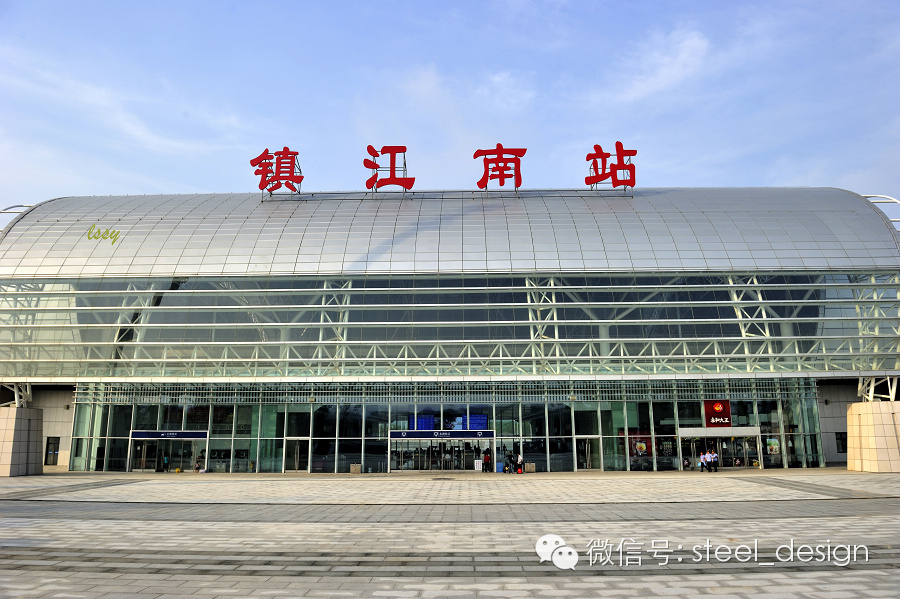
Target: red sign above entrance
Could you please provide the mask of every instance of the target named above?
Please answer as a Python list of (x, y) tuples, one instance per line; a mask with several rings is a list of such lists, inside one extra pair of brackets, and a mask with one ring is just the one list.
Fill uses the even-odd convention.
[[(601, 145), (595, 144), (593, 152), (587, 154), (586, 159), (589, 163), (589, 175), (583, 181), (593, 189), (607, 180), (612, 187), (634, 188), (635, 182), (635, 168), (630, 159), (637, 154), (637, 150), (625, 150), (622, 142), (616, 141), (614, 154), (604, 151)], [(283, 150), (270, 153), (267, 147), (261, 154), (250, 161), (251, 166), (256, 167), (255, 174), (260, 176), (259, 189), (272, 193), (284, 187), (292, 193), (299, 193), (303, 176), (297, 159), (298, 153), (285, 146)], [(406, 190), (412, 189), (416, 177), (406, 177), (406, 146), (384, 146), (379, 150), (369, 144), (366, 149), (369, 156), (363, 160), (363, 166), (371, 170), (373, 174), (365, 181), (366, 188), (375, 191), (386, 185), (396, 185)], [(527, 148), (506, 148), (499, 142), (494, 149), (476, 149), (472, 159), (483, 158), (483, 175), (475, 184), (480, 189), (485, 189), (490, 181), (495, 180), (501, 188), (510, 178), (516, 190), (522, 185), (521, 159), (527, 152)], [(388, 158), (388, 164), (376, 162), (379, 158)]]
[(483, 156), (484, 173), (482, 177), (476, 184), (479, 189), (485, 189), (489, 181), (496, 179), (500, 186), (504, 186), (506, 179), (512, 178), (516, 190), (521, 186), (522, 179), (521, 174), (520, 159), (527, 152), (527, 148), (504, 148), (499, 142), (495, 149), (489, 150), (478, 149), (473, 156), (473, 160)]
[(704, 400), (705, 422), (707, 427), (732, 427), (730, 408), (730, 401), (726, 400)]
[[(367, 153), (372, 157), (364, 159), (363, 164), (366, 168), (372, 169), (372, 175), (366, 182), (366, 188), (374, 191), (386, 185), (397, 185), (406, 190), (412, 189), (416, 177), (406, 177), (406, 163), (405, 158), (406, 146), (383, 146), (380, 152), (371, 145), (367, 145)], [(386, 168), (373, 160), (376, 158), (389, 156), (389, 167)], [(402, 154), (402, 164), (400, 168), (403, 176), (398, 175), (397, 154)], [(380, 177), (380, 173), (386, 170), (389, 174), (385, 177)]]
[[(615, 145), (617, 151), (614, 155), (604, 151), (600, 145), (594, 145), (594, 152), (587, 154), (586, 160), (591, 162), (590, 169), (591, 174), (585, 178), (585, 184), (592, 186), (609, 179), (613, 187), (623, 186), (634, 187), (635, 181), (635, 167), (631, 162), (631, 157), (636, 156), (637, 150), (625, 150), (622, 143), (617, 141)], [(615, 161), (608, 165), (607, 160), (615, 156)]]
[(270, 194), (284, 186), (293, 192), (298, 193), (303, 178), (297, 158), (299, 152), (294, 152), (285, 146), (283, 150), (270, 153), (267, 147), (259, 156), (250, 161), (251, 166), (258, 167), (254, 174), (260, 175), (259, 190), (267, 190)]

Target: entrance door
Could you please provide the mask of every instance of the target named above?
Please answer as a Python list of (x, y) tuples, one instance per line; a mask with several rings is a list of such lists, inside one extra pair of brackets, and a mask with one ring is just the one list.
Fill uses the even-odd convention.
[(576, 439), (576, 446), (577, 468), (579, 470), (601, 469), (600, 448), (600, 439), (586, 439)]
[(309, 439), (285, 439), (285, 445), (284, 472), (309, 472)]
[(700, 456), (709, 451), (718, 453), (720, 459), (719, 466), (723, 466), (722, 457), (723, 455), (720, 447), (719, 438), (682, 438), (681, 443), (683, 459), (687, 459), (691, 462), (684, 469), (694, 468), (699, 470), (700, 464)]
[(738, 468), (759, 467), (758, 457), (757, 440), (755, 437), (737, 437), (733, 440), (729, 439), (722, 440), (723, 450), (723, 454), (731, 454), (725, 464), (728, 467)]
[(158, 441), (154, 440), (134, 440), (132, 443), (132, 457), (131, 470), (138, 472), (155, 472), (157, 468)]
[(458, 471), (474, 469), (476, 459), (482, 459), (483, 454), (490, 451), (490, 441), (480, 442), (460, 439), (426, 440), (412, 440), (391, 440), (391, 470), (420, 471)]
[[(194, 442), (185, 440), (175, 439), (164, 439), (157, 442), (157, 471), (165, 471), (167, 467), (169, 472), (175, 472), (178, 468), (182, 471), (189, 471), (194, 467), (196, 458), (194, 456)], [(206, 442), (202, 442), (204, 446)]]
[(759, 466), (758, 458), (757, 439), (754, 437), (747, 437), (721, 438), (709, 439), (713, 444), (711, 448), (715, 451), (717, 447), (720, 460), (720, 466), (726, 468), (750, 468)]

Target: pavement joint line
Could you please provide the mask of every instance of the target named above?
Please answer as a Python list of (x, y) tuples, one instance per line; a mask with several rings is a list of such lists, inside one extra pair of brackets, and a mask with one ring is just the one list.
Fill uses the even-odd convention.
[(749, 477), (743, 480), (759, 484), (768, 485), (788, 489), (808, 492), (826, 496), (830, 498), (846, 499), (855, 498), (879, 498), (892, 497), (889, 495), (851, 489), (841, 489), (830, 486), (818, 484), (813, 484), (795, 480), (789, 480), (771, 477)]
[(69, 493), (87, 490), (91, 490), (108, 487), (135, 484), (144, 481), (140, 480), (126, 480), (118, 479), (116, 480), (104, 481), (40, 488), (22, 491), (16, 491), (3, 494), (0, 494), (0, 500), (26, 500), (43, 496)]
[[(122, 521), (207, 522), (234, 521), (250, 523), (274, 523), (294, 521), (310, 524), (351, 524), (468, 523), (597, 522), (660, 522), (683, 519), (682, 510), (686, 503), (668, 503), (636, 502), (628, 503), (532, 504), (530, 509), (513, 514), (507, 505), (485, 504), (462, 510), (448, 510), (426, 504), (417, 506), (395, 505), (374, 508), (365, 505), (283, 504), (275, 507), (246, 504), (137, 503), (0, 500), (0, 519), (61, 520), (76, 517), (99, 521)], [(886, 496), (866, 498), (835, 498), (746, 501), (739, 512), (733, 511), (732, 504), (724, 503), (707, 506), (705, 520), (718, 521), (776, 520), (785, 518), (818, 519), (835, 517), (887, 515), (900, 513), (900, 498)]]

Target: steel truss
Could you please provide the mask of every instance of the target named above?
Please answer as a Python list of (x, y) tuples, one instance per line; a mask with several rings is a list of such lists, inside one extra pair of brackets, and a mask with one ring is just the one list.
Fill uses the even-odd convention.
[(858, 385), (858, 396), (869, 402), (874, 401), (895, 401), (897, 397), (898, 376), (891, 376), (889, 377), (860, 377)]
[(505, 284), (469, 278), (451, 287), (426, 279), (405, 286), (386, 280), (324, 278), (316, 280), (228, 279), (209, 281), (143, 279), (91, 287), (90, 280), (69, 283), (24, 281), (0, 283), (0, 382), (15, 383), (103, 377), (207, 378), (373, 376), (562, 376), (601, 377), (636, 376), (850, 373), (891, 377), (900, 370), (899, 274), (895, 273), (681, 274), (646, 276), (536, 275), (505, 279)]

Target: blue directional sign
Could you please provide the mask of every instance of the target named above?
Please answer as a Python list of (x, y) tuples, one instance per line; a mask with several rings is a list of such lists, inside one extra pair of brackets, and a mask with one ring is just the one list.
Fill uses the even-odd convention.
[(136, 439), (207, 439), (207, 431), (131, 431), (131, 438)]

